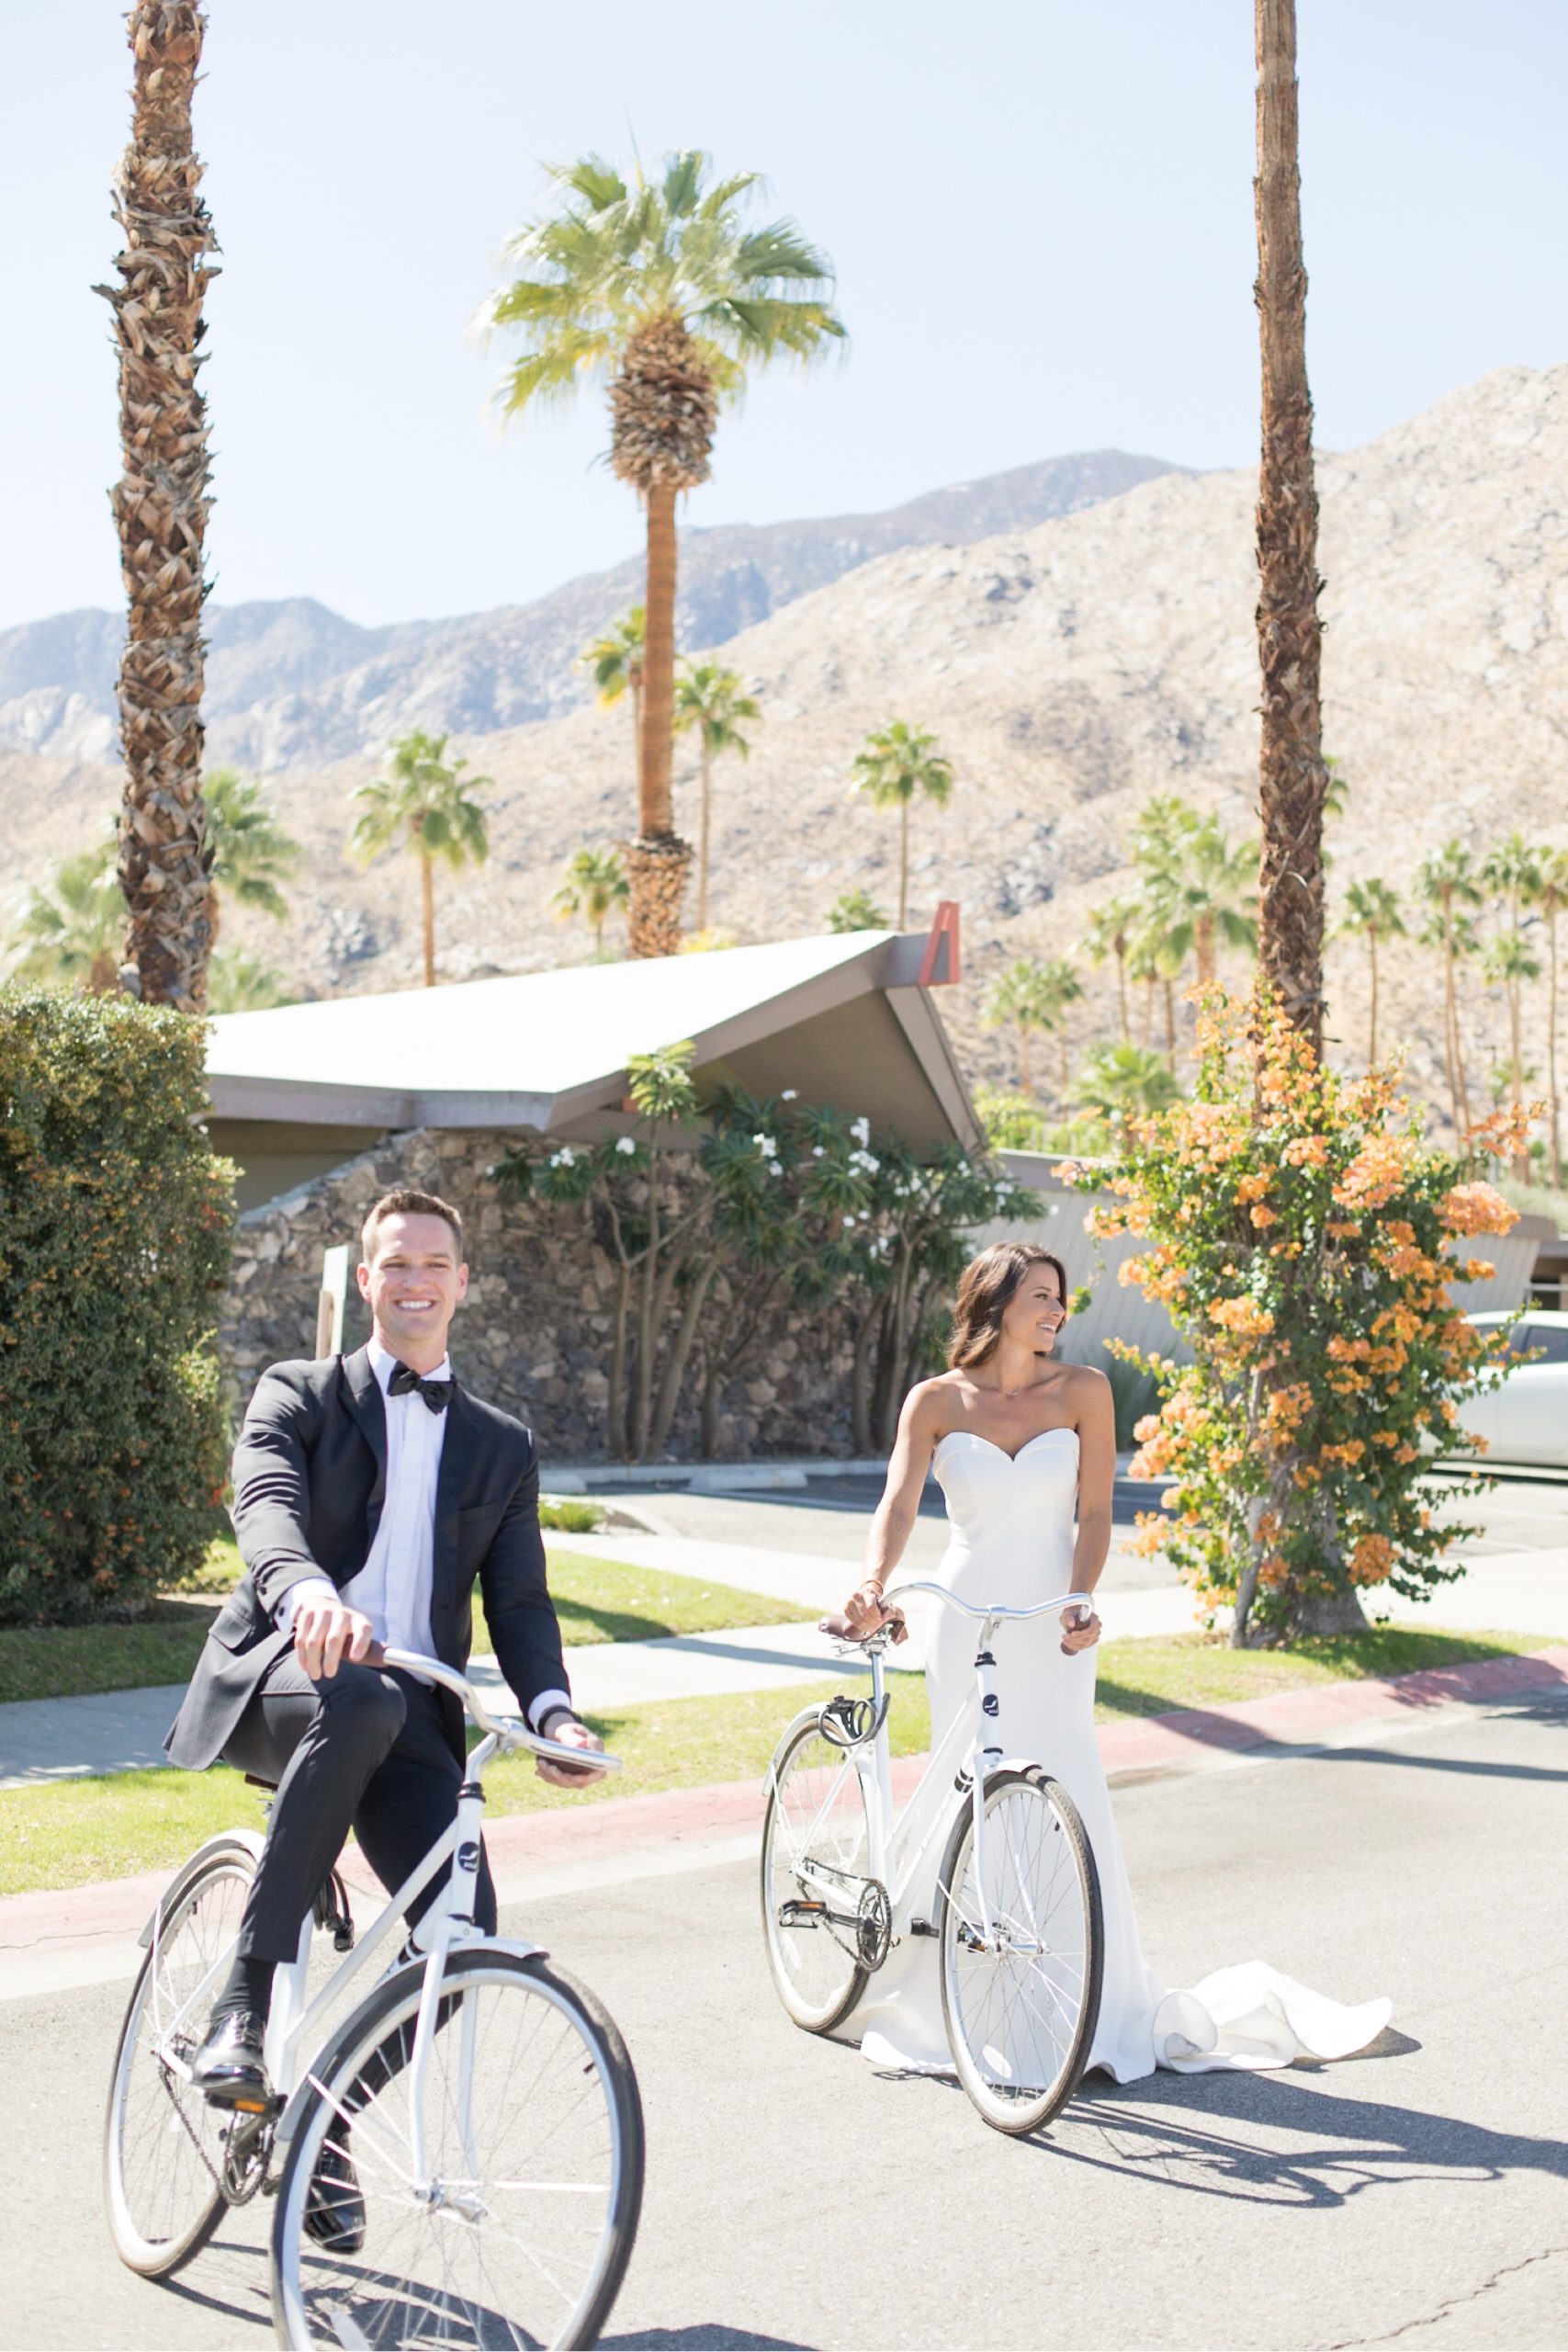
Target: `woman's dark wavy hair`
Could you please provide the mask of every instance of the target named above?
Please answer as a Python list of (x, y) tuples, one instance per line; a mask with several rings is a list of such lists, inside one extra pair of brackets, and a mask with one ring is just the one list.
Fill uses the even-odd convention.
[(985, 1250), (965, 1267), (958, 1284), (947, 1362), (950, 1369), (971, 1368), (987, 1361), (999, 1341), (1003, 1315), (1032, 1267), (1043, 1264), (1055, 1271), (1065, 1306), (1070, 1295), (1065, 1263), (1053, 1252), (1032, 1242), (1002, 1241)]

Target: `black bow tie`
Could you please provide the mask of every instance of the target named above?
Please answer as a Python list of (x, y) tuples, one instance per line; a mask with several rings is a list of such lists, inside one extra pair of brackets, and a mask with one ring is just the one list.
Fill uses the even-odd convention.
[(446, 1409), (456, 1383), (452, 1379), (437, 1380), (425, 1378), (400, 1362), (394, 1367), (389, 1383), (389, 1396), (398, 1396), (417, 1391), (429, 1409), (438, 1414)]

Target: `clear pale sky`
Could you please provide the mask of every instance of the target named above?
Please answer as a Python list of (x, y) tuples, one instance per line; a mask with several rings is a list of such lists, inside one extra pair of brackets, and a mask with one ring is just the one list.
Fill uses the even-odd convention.
[[(852, 346), (841, 365), (771, 381), (722, 425), (714, 480), (688, 503), (694, 525), (878, 508), (939, 485), (1072, 450), (1114, 446), (1210, 468), (1254, 461), (1258, 352), (1252, 302), (1252, 9), (1247, 0), (682, 0), (678, 7), (472, 0), (441, 12), (410, 0), (213, 0), (196, 127), (225, 270), (208, 304), (216, 503), (208, 547), (222, 601), (310, 594), (363, 623), (466, 611), (526, 599), (639, 544), (635, 502), (597, 461), (607, 439), (603, 402), (502, 435), (486, 403), (498, 367), (466, 338), (504, 233), (540, 201), (539, 160), (696, 145), (769, 175), (773, 199), (833, 255)], [(1563, 227), (1568, 217), (1568, 5), (1552, 0), (1300, 0), (1310, 360), (1323, 446), (1353, 447), (1496, 366), (1568, 357)], [(7, 363), (0, 376), (6, 524), (0, 626), (85, 605), (116, 605), (119, 589), (106, 490), (118, 468), (107, 309), (90, 293), (114, 253), (107, 189), (128, 128), (130, 62), (117, 0), (52, 0), (9, 11), (1, 148)]]

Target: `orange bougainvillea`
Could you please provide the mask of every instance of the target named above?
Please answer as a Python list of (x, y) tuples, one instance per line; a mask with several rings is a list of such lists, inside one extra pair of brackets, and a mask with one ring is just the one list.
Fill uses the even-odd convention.
[[(1506, 1331), (1481, 1332), (1454, 1303), (1454, 1287), (1490, 1275), (1488, 1261), (1456, 1253), (1456, 1238), (1506, 1231), (1516, 1214), (1477, 1170), (1476, 1156), (1438, 1151), (1426, 1142), (1389, 1069), (1349, 1081), (1318, 1067), (1309, 1048), (1269, 1003), (1232, 1003), (1212, 989), (1199, 1002), (1200, 1069), (1194, 1100), (1134, 1123), (1095, 1230), (1145, 1238), (1120, 1277), (1166, 1305), (1194, 1358), (1182, 1368), (1118, 1347), (1159, 1380), (1162, 1406), (1139, 1422), (1133, 1475), (1174, 1480), (1164, 1514), (1145, 1515), (1136, 1544), (1169, 1554), (1210, 1609), (1234, 1602), (1238, 1640), (1359, 1623), (1359, 1591), (1384, 1587), (1415, 1598), (1454, 1573), (1443, 1561), (1454, 1531), (1434, 1527), (1416, 1498), (1425, 1449), (1438, 1436), (1446, 1453), (1478, 1451), (1456, 1421), (1460, 1398), (1499, 1379)], [(1480, 1136), (1487, 1151), (1510, 1142), (1513, 1126), (1492, 1119)], [(1077, 1167), (1066, 1181), (1102, 1193), (1107, 1172)]]

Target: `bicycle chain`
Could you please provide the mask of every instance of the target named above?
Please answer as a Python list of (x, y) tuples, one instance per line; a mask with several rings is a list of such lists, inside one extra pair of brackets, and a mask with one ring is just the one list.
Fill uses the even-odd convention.
[(226, 2146), (221, 2171), (215, 2166), (173, 2086), (173, 2071), (162, 2057), (156, 2059), (163, 2086), (183, 2130), (190, 2140), (212, 2182), (228, 2205), (237, 2208), (252, 2200), (264, 2184), (270, 2150), (270, 2136), (265, 2146), (255, 2147), (255, 2142), (265, 2131), (270, 2133), (271, 2117), (260, 2119), (243, 2148), (250, 2172), (234, 2185), (230, 2178), (239, 2126), (231, 2127), (232, 2135)]

